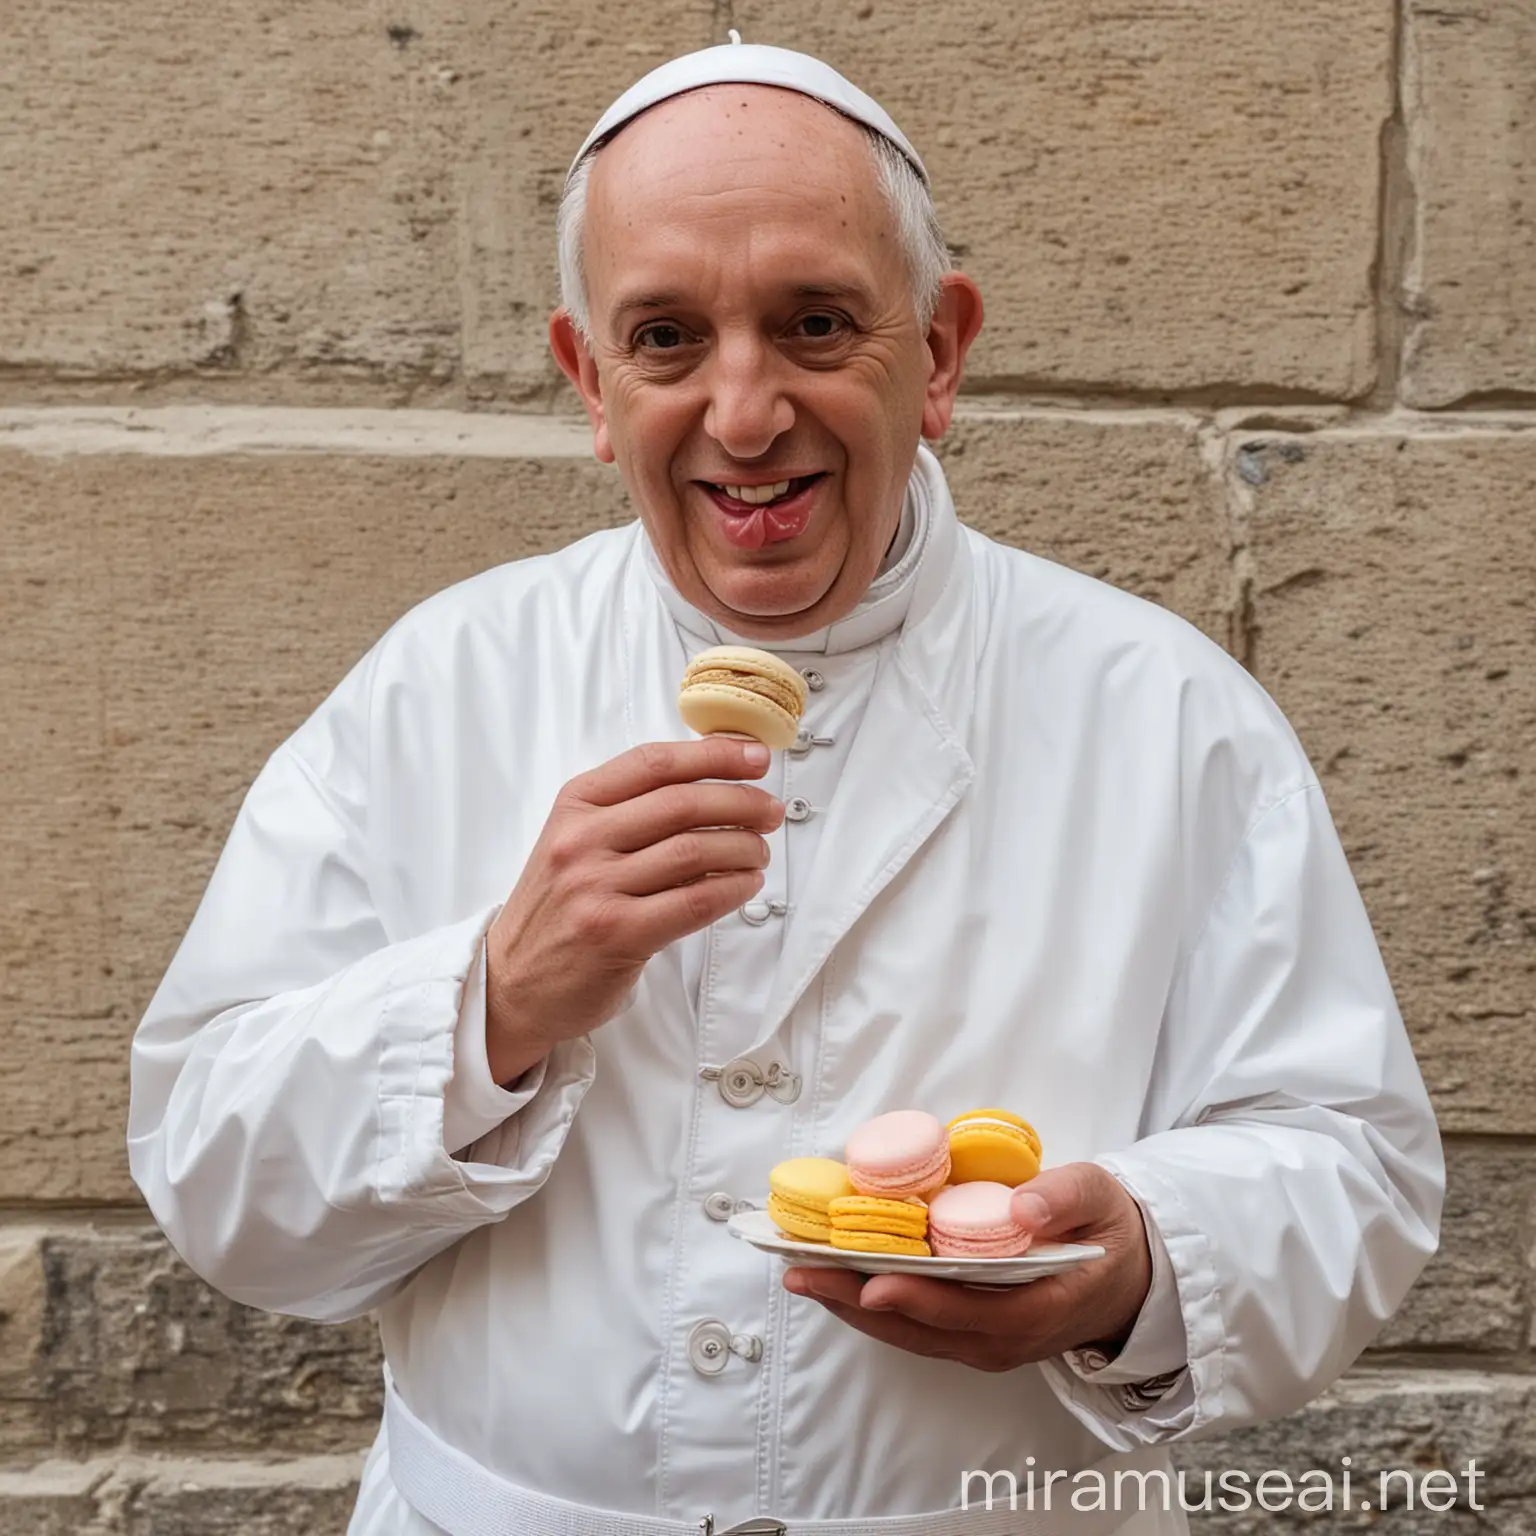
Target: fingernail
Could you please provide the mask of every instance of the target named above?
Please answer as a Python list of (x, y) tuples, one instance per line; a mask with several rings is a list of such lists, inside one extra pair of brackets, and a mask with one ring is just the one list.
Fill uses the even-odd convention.
[(767, 746), (758, 743), (744, 745), (743, 754), (745, 759), (749, 766), (764, 768), (769, 764), (771, 754)]

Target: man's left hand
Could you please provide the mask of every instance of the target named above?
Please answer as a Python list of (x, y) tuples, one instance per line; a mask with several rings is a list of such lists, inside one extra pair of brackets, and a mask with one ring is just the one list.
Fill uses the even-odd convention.
[(783, 1276), (786, 1290), (816, 1300), (844, 1322), (878, 1340), (918, 1354), (954, 1360), (980, 1370), (998, 1373), (1095, 1343), (1112, 1350), (1128, 1338), (1151, 1287), (1151, 1257), (1140, 1207), (1115, 1178), (1094, 1163), (1074, 1163), (1046, 1171), (1013, 1193), (1013, 1216), (1040, 1240), (1098, 1244), (1106, 1250), (1105, 1257), (1069, 1272), (1005, 1290), (981, 1291), (955, 1282), (902, 1275), (863, 1277), (847, 1270), (794, 1267)]

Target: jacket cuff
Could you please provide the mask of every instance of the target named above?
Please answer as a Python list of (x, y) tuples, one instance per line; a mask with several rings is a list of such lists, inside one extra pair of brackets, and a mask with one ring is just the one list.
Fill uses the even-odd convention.
[[(1063, 1406), (1109, 1448), (1120, 1452), (1187, 1436), (1220, 1415), (1226, 1341), (1214, 1260), (1208, 1240), (1180, 1198), (1175, 1185), (1137, 1158), (1133, 1147), (1125, 1152), (1095, 1159), (1131, 1193), (1144, 1213), (1150, 1242), (1154, 1231), (1163, 1252), (1182, 1322), (1187, 1364), (1163, 1381), (1109, 1383), (1092, 1370), (1075, 1371), (1063, 1357), (1041, 1362), (1043, 1376)], [(1129, 1362), (1137, 1372), (1149, 1361), (1163, 1363), (1160, 1354), (1148, 1353)], [(1131, 1344), (1113, 1364), (1124, 1364)], [(1165, 1343), (1159, 1330), (1155, 1341)]]
[(479, 1104), (521, 1100), (518, 1109), (453, 1157), (448, 1150), (448, 1088), (454, 1076), (454, 1050), (464, 1012), (465, 993), (484, 954), (484, 936), (500, 905), (399, 947), (400, 960), (389, 978), (379, 1031), (382, 1040), (375, 1186), (382, 1201), (419, 1206), (436, 1223), (454, 1226), (498, 1217), (537, 1191), (547, 1179), (595, 1073), (596, 1052), (586, 1036), (563, 1041), (509, 1093), (499, 1088)]
[(1096, 1346), (1070, 1351), (1065, 1356), (1068, 1367), (1082, 1379), (1103, 1386), (1131, 1386), (1137, 1389), (1134, 1399), (1127, 1398), (1127, 1406), (1147, 1407), (1164, 1395), (1187, 1366), (1187, 1349), (1182, 1311), (1169, 1257), (1157, 1223), (1139, 1199), (1153, 1270), (1148, 1293), (1126, 1344), (1114, 1356)]
[(465, 983), (454, 1039), (452, 1075), (444, 1092), (444, 1143), (448, 1153), (458, 1156), (528, 1104), (543, 1085), (547, 1069), (547, 1057), (530, 1067), (507, 1089), (496, 1083), (490, 1071), (486, 1030), (486, 944), (482, 937), (473, 969)]

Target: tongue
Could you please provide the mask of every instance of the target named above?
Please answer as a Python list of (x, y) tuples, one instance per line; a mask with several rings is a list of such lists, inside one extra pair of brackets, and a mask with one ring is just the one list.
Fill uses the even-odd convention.
[(804, 531), (810, 519), (812, 498), (803, 491), (781, 504), (773, 504), (762, 509), (766, 525), (766, 542), (776, 542), (786, 540), (797, 536)]
[(786, 497), (783, 501), (764, 505), (746, 513), (728, 513), (724, 519), (723, 530), (727, 538), (739, 547), (749, 550), (758, 550), (766, 543), (783, 541), (797, 536), (805, 530), (810, 516), (810, 499), (802, 491)]
[(761, 549), (767, 538), (765, 511), (760, 509), (746, 514), (727, 513), (723, 521), (723, 531), (728, 540), (739, 547), (750, 550)]

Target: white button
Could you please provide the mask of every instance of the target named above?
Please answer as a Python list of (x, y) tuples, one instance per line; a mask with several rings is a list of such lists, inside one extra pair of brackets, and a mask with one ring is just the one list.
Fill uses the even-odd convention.
[(799, 757), (807, 755), (813, 747), (823, 747), (835, 744), (835, 737), (828, 735), (816, 735), (807, 727), (801, 727), (794, 742), (787, 750), (789, 755)]
[[(766, 1090), (781, 1103), (792, 1104), (799, 1098), (802, 1085), (801, 1076), (775, 1060), (766, 1071), (749, 1058), (736, 1058), (722, 1066), (706, 1065), (701, 1067), (698, 1074), (701, 1080), (716, 1083), (721, 1096), (733, 1107), (746, 1107), (756, 1102)], [(734, 1209), (756, 1209), (749, 1202), (738, 1201)], [(707, 1200), (717, 1199), (712, 1195)]]
[(818, 670), (808, 668), (804, 670), (802, 674), (810, 691), (815, 692), (822, 691), (826, 686), (824, 677)]
[(745, 904), (738, 910), (744, 921), (753, 926), (761, 926), (767, 922), (770, 916), (784, 916), (788, 910), (787, 904), (780, 900), (767, 900), (756, 899)]
[(760, 1336), (749, 1334), (734, 1334), (719, 1320), (707, 1319), (694, 1325), (688, 1336), (687, 1350), (691, 1366), (699, 1374), (707, 1377), (717, 1375), (724, 1370), (731, 1353), (752, 1364), (762, 1359), (764, 1344)]
[(809, 802), (802, 797), (796, 796), (787, 801), (785, 807), (785, 815), (787, 820), (798, 822), (806, 821), (813, 813), (813, 809)]
[(798, 1099), (801, 1089), (801, 1079), (799, 1075), (791, 1071), (783, 1064), (776, 1061), (771, 1063), (764, 1077), (764, 1083), (769, 1094), (781, 1103), (792, 1104)]
[(751, 1363), (759, 1362), (763, 1353), (763, 1341), (760, 1336), (745, 1334), (732, 1335), (730, 1342), (731, 1352)]
[(711, 1319), (697, 1323), (689, 1333), (687, 1347), (690, 1364), (697, 1373), (707, 1377), (717, 1375), (724, 1370), (731, 1352), (731, 1333), (722, 1322)]
[(722, 1097), (731, 1107), (746, 1107), (754, 1103), (761, 1097), (764, 1090), (764, 1076), (760, 1067), (750, 1059), (738, 1058), (728, 1063), (722, 1068), (718, 1086)]
[(727, 1221), (739, 1208), (740, 1203), (729, 1193), (717, 1191), (707, 1196), (703, 1203), (703, 1209), (708, 1218), (717, 1222)]

